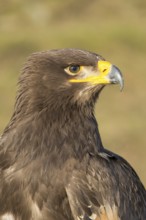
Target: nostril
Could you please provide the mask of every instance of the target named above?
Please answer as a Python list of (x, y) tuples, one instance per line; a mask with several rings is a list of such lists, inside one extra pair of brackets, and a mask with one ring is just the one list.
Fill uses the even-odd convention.
[(112, 66), (110, 62), (106, 61), (99, 60), (98, 63), (98, 68), (99, 72), (105, 74), (103, 75), (108, 74), (109, 71), (110, 73), (111, 66)]

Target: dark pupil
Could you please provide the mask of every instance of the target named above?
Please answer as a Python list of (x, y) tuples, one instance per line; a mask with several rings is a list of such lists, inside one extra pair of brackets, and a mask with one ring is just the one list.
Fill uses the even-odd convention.
[(77, 66), (70, 66), (69, 70), (71, 71), (69, 72), (76, 73), (80, 70), (80, 66), (76, 65)]

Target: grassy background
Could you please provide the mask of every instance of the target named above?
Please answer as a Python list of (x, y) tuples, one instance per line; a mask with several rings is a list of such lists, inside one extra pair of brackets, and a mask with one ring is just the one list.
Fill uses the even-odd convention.
[(103, 0), (60, 0), (27, 0), (23, 1), (15, 0), (4, 1), (0, 0), (0, 5), (0, 133), (8, 122), (13, 110), (14, 99), (16, 91), (16, 86), (18, 75), (27, 56), (32, 52), (54, 48), (72, 47), (85, 49), (97, 52), (119, 67), (123, 73), (125, 80), (125, 90), (120, 94), (118, 86), (106, 87), (102, 93), (96, 107), (96, 113), (103, 142), (106, 147), (125, 157), (132, 165), (136, 170), (146, 186), (146, 90), (146, 4), (146, 0), (113, 0), (109, 1)]

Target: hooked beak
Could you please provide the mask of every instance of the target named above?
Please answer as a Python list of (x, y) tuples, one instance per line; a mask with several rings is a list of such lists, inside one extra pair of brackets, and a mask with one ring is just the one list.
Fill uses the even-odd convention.
[(121, 92), (124, 86), (124, 81), (121, 71), (120, 72), (119, 68), (107, 61), (101, 61), (103, 60), (99, 61), (98, 62), (98, 67), (100, 74), (96, 77), (99, 79), (101, 79), (101, 84), (103, 80), (103, 84), (119, 84), (120, 86), (120, 88)]
[(114, 65), (112, 65), (111, 68), (110, 72), (108, 73), (107, 78), (108, 78), (110, 83), (113, 84), (119, 84), (120, 86), (120, 90), (122, 91), (124, 87), (124, 80), (122, 74), (119, 69), (120, 68), (118, 68)]

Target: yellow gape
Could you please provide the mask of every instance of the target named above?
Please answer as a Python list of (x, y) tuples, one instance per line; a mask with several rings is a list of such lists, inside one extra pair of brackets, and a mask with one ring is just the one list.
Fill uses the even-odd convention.
[(110, 62), (106, 61), (98, 61), (97, 66), (97, 71), (93, 71), (89, 72), (88, 76), (84, 78), (79, 78), (79, 74), (77, 78), (70, 79), (69, 81), (75, 83), (85, 82), (89, 82), (93, 84), (107, 84), (111, 83), (109, 77), (108, 79), (108, 74), (110, 73), (112, 66), (112, 64)]

